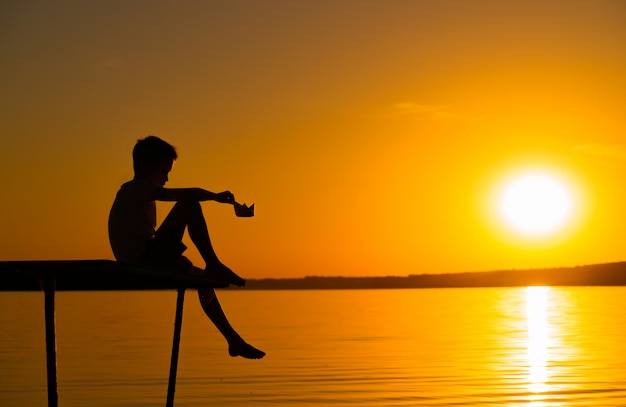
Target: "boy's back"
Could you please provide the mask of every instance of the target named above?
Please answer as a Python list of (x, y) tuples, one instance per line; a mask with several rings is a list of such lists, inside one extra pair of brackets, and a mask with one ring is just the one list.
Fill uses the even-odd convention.
[(124, 262), (139, 263), (146, 247), (146, 242), (154, 237), (156, 225), (156, 205), (153, 197), (160, 186), (137, 178), (122, 185), (117, 194), (109, 215), (108, 228), (110, 244), (117, 260)]

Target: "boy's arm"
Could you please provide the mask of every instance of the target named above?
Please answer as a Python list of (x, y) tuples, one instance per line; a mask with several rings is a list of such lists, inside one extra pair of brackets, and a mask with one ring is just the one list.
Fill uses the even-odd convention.
[(206, 201), (211, 200), (223, 203), (234, 203), (234, 195), (229, 191), (225, 191), (220, 193), (216, 193), (199, 188), (159, 188), (155, 194), (154, 199), (160, 201)]

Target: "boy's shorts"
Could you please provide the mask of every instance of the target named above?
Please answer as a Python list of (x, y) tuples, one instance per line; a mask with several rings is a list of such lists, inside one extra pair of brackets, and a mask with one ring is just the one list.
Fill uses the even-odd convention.
[(146, 242), (146, 247), (143, 258), (143, 262), (148, 265), (158, 267), (174, 267), (182, 255), (182, 254), (187, 248), (178, 238), (167, 233), (167, 232), (156, 233), (155, 237)]

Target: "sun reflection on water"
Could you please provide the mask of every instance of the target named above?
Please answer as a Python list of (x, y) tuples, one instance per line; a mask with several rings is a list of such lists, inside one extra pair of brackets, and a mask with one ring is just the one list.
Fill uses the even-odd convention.
[(527, 332), (528, 336), (527, 345), (528, 367), (528, 389), (530, 393), (529, 399), (530, 403), (529, 405), (539, 407), (544, 405), (543, 401), (548, 390), (549, 372), (548, 365), (549, 359), (550, 337), (550, 327), (548, 319), (549, 303), (549, 295), (550, 287), (540, 286), (534, 286), (525, 288), (526, 300), (526, 308)]

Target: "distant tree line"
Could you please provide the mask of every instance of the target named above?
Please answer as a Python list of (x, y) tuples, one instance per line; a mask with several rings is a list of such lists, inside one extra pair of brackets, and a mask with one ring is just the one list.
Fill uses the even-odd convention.
[(505, 287), (538, 285), (557, 286), (613, 286), (626, 285), (626, 262), (599, 264), (562, 268), (533, 269), (521, 270), (504, 270), (480, 272), (469, 272), (445, 274), (428, 274), (410, 275), (405, 277), (397, 276), (365, 277), (337, 277), (309, 276), (302, 278), (272, 279), (248, 279), (244, 289), (271, 289), (275, 290), (288, 289), (386, 289), (413, 288), (441, 288), (464, 287)]

